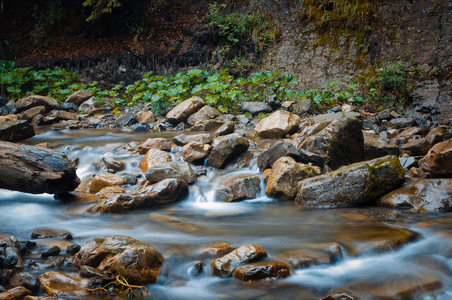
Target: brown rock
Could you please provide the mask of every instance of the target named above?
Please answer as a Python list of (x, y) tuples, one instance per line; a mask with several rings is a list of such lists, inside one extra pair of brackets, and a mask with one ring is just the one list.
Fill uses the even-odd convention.
[(124, 170), (126, 166), (125, 162), (111, 158), (112, 157), (103, 157), (102, 160), (105, 164), (108, 169), (109, 172), (113, 172), (114, 173)]
[(79, 120), (79, 116), (76, 114), (71, 112), (60, 110), (52, 110), (48, 115), (43, 118), (43, 124), (49, 124), (67, 120)]
[(265, 138), (281, 138), (288, 134), (292, 133), (297, 130), (300, 122), (299, 116), (283, 110), (280, 110), (273, 113), (269, 116), (261, 120), (255, 128), (256, 131), (259, 136)]
[(37, 106), (44, 106), (46, 110), (46, 112), (49, 112), (54, 109), (57, 109), (59, 105), (57, 101), (54, 99), (50, 97), (46, 97), (37, 95), (32, 95), (21, 99), (16, 102), (16, 107), (19, 112), (21, 112)]
[(15, 287), (21, 286), (29, 290), (34, 291), (38, 289), (40, 285), (39, 278), (29, 273), (25, 272), (18, 272), (20, 273), (16, 273), (11, 277), (10, 282), (10, 286)]
[(285, 263), (281, 262), (262, 262), (260, 263), (254, 263), (241, 266), (235, 269), (233, 273), (233, 277), (242, 281), (268, 280), (275, 280), (285, 278), (290, 276), (291, 272), (290, 268)]
[(399, 156), (400, 152), (399, 146), (390, 143), (389, 139), (380, 138), (379, 136), (371, 134), (364, 134), (364, 157), (368, 160), (377, 158), (382, 157), (388, 155), (392, 155)]
[(21, 286), (10, 289), (11, 290), (5, 291), (7, 292), (0, 293), (0, 300), (13, 300), (22, 299), (26, 296), (31, 294), (32, 292), (26, 288)]
[(222, 186), (219, 187), (216, 192), (216, 197), (217, 201), (230, 202), (245, 199), (254, 199), (260, 191), (260, 180), (259, 176), (255, 175), (237, 175), (222, 183)]
[(150, 149), (146, 154), (142, 160), (140, 162), (139, 166), (142, 171), (145, 172), (151, 167), (158, 165), (160, 163), (165, 162), (169, 162), (173, 161), (171, 156), (168, 152), (157, 149)]
[(118, 175), (110, 173), (100, 173), (93, 177), (92, 181), (90, 182), (89, 191), (92, 193), (96, 193), (100, 191), (102, 189), (108, 186), (112, 186), (117, 185), (119, 186), (125, 184), (125, 182), (124, 178)]
[(214, 120), (199, 121), (194, 124), (189, 130), (190, 131), (213, 131), (218, 130), (221, 126), (225, 124), (225, 122), (223, 121), (214, 119)]
[(162, 255), (154, 248), (135, 239), (125, 236), (118, 235), (114, 236), (109, 236), (102, 238), (95, 238), (87, 242), (81, 249), (76, 256), (75, 265), (78, 267), (85, 265), (93, 267), (103, 273), (122, 276), (131, 284), (148, 284), (156, 282), (162, 265), (164, 260)]
[(193, 126), (196, 122), (200, 121), (204, 121), (208, 120), (213, 119), (220, 115), (220, 112), (214, 108), (210, 106), (205, 106), (200, 109), (200, 110), (188, 117), (187, 122), (188, 124)]
[(115, 197), (125, 193), (126, 192), (125, 189), (119, 186), (115, 185), (116, 186), (109, 186), (101, 189), (97, 194), (100, 200), (107, 200)]
[(32, 126), (27, 121), (23, 120), (16, 120), (14, 121), (9, 121), (0, 123), (0, 141), (15, 142), (25, 140), (34, 136), (35, 132)]
[(424, 158), (420, 160), (420, 165), (421, 169), (428, 173), (432, 176), (437, 177), (452, 177), (452, 139), (439, 143), (433, 146)]
[(140, 111), (136, 113), (135, 117), (138, 123), (154, 123), (155, 121), (155, 116), (153, 112), (151, 111)]
[(196, 164), (203, 163), (204, 159), (208, 157), (209, 154), (211, 149), (211, 146), (207, 144), (203, 144), (196, 142), (191, 142), (187, 144), (182, 148), (182, 152), (184, 161)]
[(57, 272), (51, 271), (43, 274), (40, 278), (40, 282), (42, 291), (50, 296), (65, 297), (79, 297), (87, 295), (87, 292), (81, 280), (80, 278)]
[(179, 104), (170, 111), (166, 116), (166, 117), (168, 121), (169, 122), (173, 124), (177, 124), (184, 121), (191, 115), (196, 112), (200, 109), (205, 105), (203, 99), (199, 97), (193, 97), (191, 98), (186, 100)]
[(192, 142), (197, 142), (203, 144), (208, 144), (212, 143), (213, 139), (211, 134), (206, 133), (203, 133), (199, 134), (189, 135), (183, 134), (179, 135), (173, 138), (173, 141), (176, 145), (180, 146), (184, 146), (189, 143)]
[(12, 121), (16, 121), (18, 120), (18, 116), (16, 115), (7, 115), (5, 116), (0, 116), (0, 123), (2, 123)]
[(439, 127), (432, 128), (429, 132), (425, 137), (425, 139), (429, 142), (431, 146), (433, 146), (438, 143), (443, 141), (445, 137), (446, 133), (444, 129)]
[(78, 91), (74, 93), (65, 100), (65, 102), (73, 103), (79, 106), (93, 96), (91, 92), (83, 91)]
[(185, 162), (173, 161), (175, 162), (163, 162), (155, 166), (149, 168), (146, 173), (146, 179), (151, 183), (159, 182), (164, 179), (171, 178), (176, 178), (181, 179), (190, 184), (196, 182), (196, 175), (191, 167), (189, 163)]
[(21, 113), (21, 118), (27, 121), (29, 121), (33, 119), (36, 116), (40, 114), (42, 114), (41, 115), (45, 113), (46, 109), (44, 106), (35, 106)]
[(171, 141), (167, 139), (163, 138), (151, 138), (149, 139), (148, 139), (143, 143), (139, 145), (137, 149), (140, 154), (144, 154), (148, 152), (151, 149), (156, 149), (164, 151), (171, 151)]
[(37, 229), (32, 232), (31, 237), (33, 239), (53, 238), (53, 237), (66, 239), (70, 240), (73, 239), (73, 234), (68, 231), (60, 229), (54, 228), (44, 228), (40, 229)]
[(224, 242), (220, 242), (209, 246), (201, 252), (204, 254), (213, 254), (211, 255), (223, 254), (231, 251), (232, 249), (232, 248), (228, 243)]
[(233, 133), (235, 129), (235, 124), (232, 122), (227, 122), (222, 125), (214, 132), (214, 136), (217, 137), (222, 136)]
[(237, 156), (241, 153), (246, 151), (249, 147), (249, 143), (248, 139), (232, 134), (219, 138), (215, 142), (205, 165), (212, 166), (218, 168), (223, 168), (227, 162), (229, 160)]
[(229, 253), (222, 257), (215, 259), (212, 264), (212, 274), (216, 276), (225, 277), (229, 277), (236, 268), (242, 264), (246, 263), (260, 260), (266, 257), (267, 253), (263, 247), (259, 245), (249, 245), (244, 245)]
[(407, 143), (401, 146), (401, 150), (407, 152), (411, 155), (425, 155), (429, 150), (431, 146), (431, 145), (425, 138), (421, 138), (419, 139), (413, 139), (411, 140)]

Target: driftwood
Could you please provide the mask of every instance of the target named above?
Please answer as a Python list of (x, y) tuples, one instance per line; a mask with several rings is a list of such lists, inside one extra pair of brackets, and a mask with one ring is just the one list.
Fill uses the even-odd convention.
[(6, 142), (0, 142), (0, 188), (28, 193), (37, 194), (43, 193), (58, 194), (73, 190), (79, 185), (80, 181), (76, 174), (76, 169), (74, 165), (64, 154), (41, 147), (22, 145)]

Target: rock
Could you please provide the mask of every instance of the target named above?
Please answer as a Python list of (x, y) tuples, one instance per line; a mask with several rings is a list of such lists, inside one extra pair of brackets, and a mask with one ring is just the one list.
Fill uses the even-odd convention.
[(333, 121), (326, 127), (317, 134), (309, 137), (297, 147), (305, 150), (318, 154), (326, 158), (325, 163), (334, 170), (342, 166), (355, 162), (362, 161), (364, 157), (364, 140), (361, 128), (362, 124), (360, 120), (355, 118), (341, 118)]
[(73, 234), (68, 231), (60, 229), (52, 228), (44, 228), (42, 229), (37, 229), (32, 232), (31, 237), (33, 239), (56, 238), (60, 238), (69, 240), (73, 239)]
[(439, 127), (438, 127), (431, 129), (429, 132), (425, 137), (425, 138), (429, 143), (432, 146), (438, 143), (443, 141), (446, 135), (446, 133), (444, 129)]
[(378, 159), (354, 164), (326, 174), (306, 179), (299, 182), (295, 202), (305, 207), (346, 207), (364, 205), (373, 203), (381, 196), (395, 189), (403, 183), (404, 179), (404, 172), (397, 157), (393, 156), (387, 156)]
[(78, 91), (74, 93), (65, 100), (66, 103), (73, 103), (79, 106), (92, 97), (93, 97), (92, 93), (91, 92), (83, 91)]
[(222, 257), (215, 259), (212, 263), (212, 275), (223, 277), (230, 277), (235, 269), (242, 264), (243, 264), (260, 260), (266, 257), (267, 253), (263, 247), (259, 245), (252, 245), (248, 244), (240, 247)]
[(353, 112), (336, 112), (338, 113), (321, 114), (310, 118), (313, 122), (314, 123), (330, 123), (336, 120), (346, 118), (346, 119), (353, 118), (361, 119), (362, 117), (359, 113)]
[(205, 106), (200, 109), (200, 110), (193, 114), (188, 117), (187, 122), (191, 126), (195, 125), (198, 121), (204, 121), (208, 120), (213, 119), (220, 115), (220, 112), (216, 109), (210, 106)]
[(214, 131), (221, 127), (221, 126), (225, 124), (225, 122), (218, 120), (207, 120), (205, 121), (199, 121), (194, 124), (189, 130), (190, 131)]
[(227, 161), (225, 166), (224, 167), (225, 170), (236, 170), (244, 168), (249, 166), (249, 163), (253, 160), (254, 156), (253, 152), (249, 151), (245, 151), (231, 159)]
[(429, 142), (424, 138), (419, 138), (421, 139), (413, 139), (411, 140), (407, 143), (401, 146), (401, 150), (415, 156), (418, 155), (425, 155), (429, 150), (431, 146)]
[(73, 190), (79, 185), (80, 181), (76, 174), (76, 170), (74, 164), (64, 155), (46, 148), (40, 147), (13, 144), (13, 143), (4, 142), (0, 144), (0, 175), (0, 188), (35, 194), (45, 193), (58, 194)]
[(90, 266), (82, 265), (80, 268), (80, 273), (83, 277), (87, 277), (89, 278), (93, 277), (97, 277), (104, 278), (108, 276), (104, 273), (99, 271), (95, 268)]
[(7, 235), (0, 234), (0, 247), (11, 247), (20, 248), (20, 243), (19, 239), (15, 236), (6, 234)]
[(23, 120), (17, 120), (15, 121), (9, 121), (0, 123), (0, 141), (15, 142), (25, 140), (34, 136), (35, 132), (32, 126), (27, 121)]
[(399, 160), (403, 168), (407, 169), (407, 170), (413, 167), (417, 167), (419, 166), (415, 157), (411, 156), (407, 157), (399, 157)]
[(257, 115), (260, 113), (268, 113), (272, 112), (272, 108), (267, 103), (261, 102), (242, 102), (241, 104), (241, 108), (243, 111), (251, 113), (253, 115)]
[(202, 251), (202, 254), (206, 254), (213, 255), (222, 254), (226, 253), (231, 252), (232, 248), (228, 243), (224, 242), (220, 242), (220, 243), (213, 244), (209, 246)]
[(227, 135), (233, 133), (235, 129), (235, 124), (232, 122), (227, 122), (222, 125), (214, 132), (214, 136), (217, 137)]
[(67, 246), (66, 251), (69, 255), (73, 255), (79, 252), (81, 248), (81, 246), (76, 244), (72, 245)]
[(22, 299), (26, 296), (32, 294), (32, 292), (26, 288), (21, 286), (10, 289), (10, 290), (7, 291), (2, 293), (0, 293), (0, 300), (13, 300)]
[(268, 168), (272, 168), (275, 162), (282, 157), (292, 157), (296, 161), (300, 161), (301, 157), (299, 152), (297, 148), (293, 144), (286, 142), (281, 141), (270, 145), (270, 147), (264, 152), (258, 155), (257, 160), (257, 165), (261, 171)]
[(33, 107), (40, 106), (44, 106), (46, 111), (46, 112), (50, 112), (52, 110), (57, 109), (59, 105), (57, 101), (54, 99), (50, 97), (46, 97), (37, 95), (32, 95), (21, 99), (16, 102), (16, 108), (18, 112), (22, 112), (27, 110)]
[(259, 136), (265, 138), (283, 138), (287, 134), (295, 132), (298, 128), (300, 121), (299, 116), (283, 110), (280, 110), (273, 113), (269, 116), (261, 120), (255, 128), (256, 131)]
[(118, 275), (123, 276), (131, 285), (156, 283), (162, 264), (164, 260), (162, 255), (153, 247), (137, 240), (126, 236), (117, 235), (115, 236), (109, 236), (101, 238), (95, 238), (87, 242), (78, 253), (75, 260), (75, 265), (78, 267), (85, 265), (93, 267), (101, 272), (115, 276)]
[(377, 135), (371, 134), (364, 134), (364, 158), (368, 160), (381, 157), (388, 155), (393, 155), (397, 156), (400, 154), (400, 150), (397, 145), (391, 144), (389, 140), (381, 138)]
[(189, 163), (184, 162), (180, 162), (174, 161), (176, 162), (163, 162), (155, 166), (149, 168), (146, 173), (146, 179), (151, 183), (159, 182), (164, 179), (170, 178), (174, 178), (181, 179), (185, 181), (189, 184), (196, 182), (196, 176)]
[(313, 107), (312, 101), (310, 99), (306, 98), (305, 98), (299, 103), (295, 103), (291, 105), (291, 108), (292, 112), (298, 115), (300, 115), (311, 112)]
[(171, 151), (171, 142), (169, 139), (161, 138), (150, 138), (146, 140), (146, 141), (139, 145), (137, 149), (140, 154), (145, 154), (151, 149), (156, 149), (164, 151)]
[(203, 107), (205, 104), (203, 99), (195, 96), (182, 102), (172, 109), (166, 116), (167, 120), (172, 124), (177, 124), (186, 120), (189, 116), (193, 114)]
[(254, 199), (261, 189), (260, 184), (261, 181), (258, 175), (236, 175), (225, 182), (217, 189), (216, 194), (216, 201), (231, 202), (244, 199)]
[(325, 158), (320, 155), (319, 155), (303, 149), (299, 149), (299, 151), (300, 157), (299, 162), (306, 164), (311, 164), (319, 167), (323, 167), (324, 165)]
[(105, 187), (117, 185), (118, 186), (125, 184), (125, 182), (124, 178), (118, 175), (110, 173), (102, 173), (95, 175), (90, 183), (89, 187), (89, 191), (92, 193), (96, 193), (98, 192)]
[(138, 123), (146, 123), (150, 124), (155, 122), (155, 116), (153, 112), (151, 111), (140, 111), (136, 113), (135, 117)]
[(44, 117), (42, 121), (44, 125), (45, 124), (50, 124), (59, 122), (67, 120), (73, 120), (77, 121), (79, 120), (79, 116), (77, 114), (70, 112), (62, 110), (52, 110), (48, 115)]
[(242, 153), (246, 151), (249, 147), (249, 143), (248, 139), (232, 134), (218, 138), (215, 142), (206, 163), (206, 165), (218, 168), (223, 168), (228, 161)]
[(133, 210), (147, 209), (161, 207), (181, 200), (188, 195), (188, 185), (184, 180), (172, 178), (162, 180), (157, 183), (145, 186), (136, 191), (129, 194), (122, 194), (110, 199), (101, 202), (90, 208), (88, 212), (95, 213), (121, 213)]
[(192, 277), (196, 277), (202, 274), (203, 273), (204, 265), (202, 261), (197, 261), (189, 268), (188, 272), (191, 278)]
[(422, 170), (429, 173), (433, 177), (452, 177), (452, 139), (439, 143), (433, 146), (427, 154), (420, 161), (420, 166)]
[(263, 262), (259, 263), (254, 263), (241, 266), (235, 269), (233, 273), (233, 277), (242, 281), (268, 280), (275, 280), (285, 278), (290, 276), (291, 272), (289, 266), (282, 262)]
[(410, 118), (395, 118), (390, 121), (390, 125), (391, 123), (392, 127), (399, 128), (405, 128), (413, 126), (416, 126), (416, 121)]
[(175, 144), (179, 146), (184, 146), (189, 143), (192, 142), (197, 142), (203, 144), (208, 144), (212, 143), (213, 139), (211, 134), (203, 133), (201, 134), (190, 135), (182, 134), (177, 136), (173, 138), (174, 145)]
[(452, 179), (426, 179), (406, 184), (402, 187), (380, 198), (377, 204), (381, 206), (400, 208), (410, 208), (415, 211), (420, 212), (428, 211), (426, 212), (448, 211), (452, 210)]
[(182, 153), (184, 161), (191, 163), (198, 164), (203, 164), (204, 161), (208, 156), (210, 152), (211, 148), (211, 146), (207, 144), (203, 144), (196, 142), (191, 142), (182, 147)]
[(421, 179), (422, 178), (426, 178), (427, 176), (424, 171), (416, 167), (411, 167), (405, 175), (406, 178), (413, 180)]
[(139, 166), (142, 171), (145, 172), (151, 167), (153, 167), (161, 163), (165, 162), (169, 162), (173, 161), (171, 155), (167, 152), (157, 149), (150, 149), (146, 154), (142, 160), (140, 162)]
[(293, 250), (285, 251), (276, 255), (275, 259), (280, 259), (287, 262), (292, 268), (296, 269), (307, 268), (313, 265), (325, 264), (329, 264), (333, 262), (331, 258), (330, 254), (325, 251), (314, 249), (308, 249), (304, 250)]
[(59, 109), (65, 111), (75, 113), (77, 113), (78, 109), (78, 106), (76, 104), (67, 102), (65, 102), (60, 104)]
[(114, 173), (124, 170), (126, 167), (126, 166), (125, 162), (111, 158), (112, 157), (103, 157), (102, 160), (108, 169), (108, 171)]
[(38, 289), (40, 285), (39, 278), (29, 273), (25, 272), (18, 272), (20, 273), (16, 273), (11, 277), (10, 282), (10, 286), (15, 287), (22, 286), (29, 290), (34, 291)]
[(55, 245), (48, 249), (43, 253), (41, 255), (42, 258), (48, 258), (46, 257), (56, 256), (60, 254), (61, 250), (58, 246)]
[(266, 195), (272, 198), (283, 199), (293, 199), (297, 191), (297, 185), (299, 181), (306, 178), (315, 176), (320, 174), (321, 172), (320, 168), (316, 166), (310, 166), (305, 164), (297, 163), (292, 157), (282, 157), (275, 162), (267, 180), (267, 186), (265, 192)]
[(125, 193), (126, 192), (124, 188), (117, 186), (107, 186), (109, 187), (102, 188), (97, 194), (100, 200), (108, 200), (117, 196)]
[(21, 113), (21, 119), (25, 120), (29, 122), (36, 116), (45, 114), (46, 110), (47, 109), (43, 106), (35, 106)]
[(12, 121), (16, 121), (18, 120), (18, 116), (16, 115), (11, 114), (4, 116), (0, 116), (0, 123), (2, 123)]
[(40, 280), (41, 290), (45, 293), (50, 296), (59, 297), (79, 297), (86, 296), (87, 292), (80, 278), (72, 276), (58, 272), (53, 271), (49, 271), (41, 275)]
[(144, 123), (138, 123), (132, 126), (132, 128), (131, 128), (133, 132), (148, 132), (151, 128), (151, 127), (148, 123), (142, 122)]
[(125, 112), (127, 113), (123, 113), (116, 119), (115, 124), (118, 127), (131, 126), (138, 123), (138, 122), (135, 117), (135, 113), (133, 112)]

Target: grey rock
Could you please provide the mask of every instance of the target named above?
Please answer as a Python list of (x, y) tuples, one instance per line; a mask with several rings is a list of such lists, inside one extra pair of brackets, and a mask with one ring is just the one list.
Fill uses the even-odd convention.
[(242, 102), (241, 104), (241, 108), (243, 111), (251, 113), (253, 115), (257, 115), (260, 113), (268, 113), (272, 112), (272, 108), (267, 103), (261, 102)]
[(185, 181), (189, 184), (196, 182), (196, 175), (192, 169), (189, 163), (173, 161), (174, 162), (163, 162), (149, 168), (146, 172), (146, 179), (151, 183), (159, 182), (164, 179), (170, 178), (174, 178), (181, 179)]

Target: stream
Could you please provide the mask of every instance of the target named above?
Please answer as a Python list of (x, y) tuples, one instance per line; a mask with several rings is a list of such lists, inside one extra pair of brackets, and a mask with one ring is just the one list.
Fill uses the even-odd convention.
[[(256, 199), (230, 203), (216, 202), (214, 189), (229, 176), (239, 173), (262, 175), (257, 169), (256, 164), (252, 162), (249, 168), (237, 170), (220, 170), (208, 168), (208, 173), (191, 186), (189, 196), (180, 202), (163, 208), (119, 214), (89, 215), (84, 212), (94, 203), (69, 203), (55, 200), (52, 195), (33, 195), (0, 190), (0, 232), (15, 235), (21, 240), (29, 240), (32, 232), (40, 228), (56, 228), (70, 231), (75, 238), (71, 242), (83, 245), (87, 239), (111, 235), (127, 235), (151, 245), (166, 257), (157, 284), (147, 286), (151, 295), (147, 299), (318, 299), (326, 296), (333, 289), (347, 288), (363, 299), (391, 299), (395, 293), (401, 299), (406, 298), (402, 292), (414, 286), (422, 287), (408, 298), (425, 299), (452, 299), (452, 237), (451, 233), (452, 213), (428, 213), (418, 214), (405, 211), (375, 207), (344, 209), (321, 209), (309, 210), (298, 207), (291, 201), (279, 201), (267, 197), (264, 193), (264, 184), (262, 180), (261, 192)], [(287, 250), (301, 249), (322, 243), (337, 242), (342, 246), (343, 259), (331, 264), (321, 264), (295, 270), (290, 277), (272, 282), (244, 283), (232, 278), (220, 278), (210, 275), (212, 258), (203, 256), (201, 252), (210, 245), (219, 242), (226, 242), (235, 248), (245, 244), (258, 244), (265, 248), (270, 260), (277, 260), (278, 254)], [(31, 145), (48, 142), (50, 148), (64, 151), (70, 159), (78, 159), (78, 176), (82, 179), (88, 175), (106, 170), (96, 170), (95, 165), (106, 155), (127, 163), (127, 169), (117, 174), (137, 172), (141, 157), (121, 150), (127, 143), (142, 142), (151, 137), (171, 138), (183, 132), (149, 133), (140, 134), (107, 130), (52, 130), (40, 127), (37, 135), (25, 142)], [(399, 228), (412, 230), (419, 235), (417, 239), (391, 251), (358, 253), (361, 246), (377, 237), (396, 234)], [(192, 269), (193, 263), (203, 260), (204, 270), (201, 275), (195, 276)], [(256, 140), (253, 152), (263, 151), (264, 143)], [(437, 232), (448, 232), (448, 236)], [(44, 273), (46, 269), (34, 271)], [(42, 242), (50, 244), (51, 240)]]

